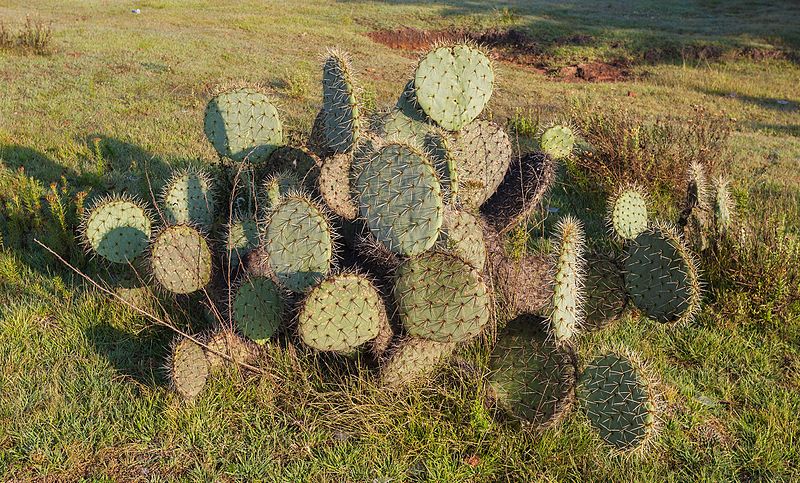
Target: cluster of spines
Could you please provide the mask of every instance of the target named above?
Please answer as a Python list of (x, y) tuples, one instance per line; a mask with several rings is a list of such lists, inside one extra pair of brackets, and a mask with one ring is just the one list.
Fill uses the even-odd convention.
[(561, 345), (574, 340), (582, 325), (584, 314), (583, 304), (584, 292), (585, 264), (583, 253), (585, 241), (582, 224), (572, 216), (567, 216), (559, 221), (556, 231), (556, 257), (554, 265), (553, 284), (553, 297), (550, 318), (550, 329), (556, 343)]

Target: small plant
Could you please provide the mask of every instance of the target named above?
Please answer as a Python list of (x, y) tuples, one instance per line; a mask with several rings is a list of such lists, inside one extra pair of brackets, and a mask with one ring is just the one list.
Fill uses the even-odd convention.
[(20, 28), (16, 32), (12, 32), (4, 23), (0, 23), (0, 49), (9, 50), (15, 50), (21, 53), (32, 53), (38, 55), (46, 55), (52, 52), (52, 31), (50, 25), (41, 20), (32, 18), (28, 16)]

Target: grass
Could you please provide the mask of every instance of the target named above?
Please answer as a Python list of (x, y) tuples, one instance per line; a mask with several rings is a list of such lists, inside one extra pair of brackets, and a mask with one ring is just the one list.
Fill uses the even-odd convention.
[[(52, 26), (51, 54), (33, 57), (13, 49), (0, 51), (0, 77), (5, 88), (0, 100), (0, 197), (4, 240), (0, 258), (0, 472), (6, 480), (305, 480), (309, 481), (598, 480), (790, 480), (800, 478), (800, 309), (797, 305), (797, 261), (800, 125), (797, 53), (799, 12), (795, 2), (686, 2), (672, 6), (645, 0), (614, 1), (596, 5), (545, 1), (499, 3), (496, 8), (469, 1), (447, 4), (407, 1), (365, 2), (238, 2), (229, 6), (207, 1), (142, 0), (138, 16), (126, 5), (91, 0), (63, 2), (10, 0), (0, 6), (0, 23), (11, 26), (29, 14)], [(413, 69), (415, 59), (369, 41), (364, 32), (403, 25), (425, 28), (522, 28), (538, 37), (556, 62), (624, 57), (635, 61), (635, 79), (611, 84), (563, 83), (505, 64), (498, 67), (499, 85), (491, 104), (491, 117), (503, 123), (510, 118), (522, 137), (544, 123), (570, 115), (571, 105), (590, 106), (584, 118), (623, 111), (633, 122), (686, 124), (700, 105), (709, 115), (727, 118), (732, 130), (720, 162), (730, 166), (736, 197), (753, 239), (750, 251), (735, 253), (724, 246), (703, 264), (711, 283), (704, 311), (694, 324), (674, 328), (630, 317), (580, 340), (579, 352), (584, 356), (603, 343), (623, 343), (643, 354), (661, 380), (667, 405), (659, 447), (640, 460), (611, 457), (575, 411), (559, 428), (534, 434), (497, 420), (481, 405), (482, 387), (476, 377), (450, 367), (420, 390), (392, 396), (377, 390), (363, 369), (289, 350), (269, 352), (271, 378), (253, 379), (237, 373), (219, 374), (196, 404), (187, 405), (168, 389), (161, 366), (171, 336), (89, 289), (31, 245), (31, 232), (59, 242), (82, 200), (109, 190), (141, 190), (143, 169), (158, 181), (170, 167), (215, 159), (200, 129), (205, 100), (215, 84), (241, 80), (270, 86), (291, 135), (308, 132), (320, 101), (318, 58), (327, 44), (348, 49), (371, 106), (391, 105)], [(595, 224), (602, 214), (602, 190), (584, 170), (570, 166), (550, 202)], [(683, 47), (713, 44), (726, 54), (710, 60), (678, 55)], [(739, 53), (748, 48), (782, 51), (788, 58), (757, 61)], [(478, 342), (460, 357), (478, 361), (485, 356), (485, 343)], [(667, 53), (647, 62), (644, 53), (654, 50)], [(91, 261), (77, 260), (86, 270), (99, 271)], [(564, 39), (589, 34), (589, 44)], [(81, 258), (65, 245), (64, 255)]]

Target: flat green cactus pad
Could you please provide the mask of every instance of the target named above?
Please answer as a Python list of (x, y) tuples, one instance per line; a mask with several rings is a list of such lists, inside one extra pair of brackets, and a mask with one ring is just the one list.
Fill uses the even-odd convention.
[(192, 169), (176, 172), (165, 186), (161, 196), (162, 212), (167, 224), (192, 224), (208, 228), (213, 222), (215, 211), (215, 200), (210, 176), (202, 170)]
[(665, 226), (655, 226), (643, 232), (627, 245), (624, 262), (625, 284), (633, 304), (648, 317), (661, 322), (681, 322), (691, 320), (699, 309), (701, 296), (697, 269), (691, 254), (674, 230)]
[(322, 209), (306, 197), (301, 195), (288, 195), (272, 208), (268, 215), (263, 234), (263, 244), (268, 256), (269, 267), (283, 286), (294, 292), (302, 292), (322, 279), (330, 271), (333, 252), (332, 232), (330, 222)]
[(170, 375), (173, 386), (181, 396), (188, 400), (193, 399), (198, 396), (206, 384), (209, 374), (209, 364), (204, 352), (203, 348), (188, 338), (183, 338), (174, 344), (170, 364)]
[(441, 186), (431, 161), (422, 153), (411, 146), (399, 143), (389, 143), (374, 155), (363, 167), (354, 184), (354, 189), (360, 212), (373, 236), (394, 253), (412, 256), (430, 249), (438, 238), (443, 218), (443, 198)]
[(167, 290), (177, 294), (187, 294), (199, 290), (207, 285), (211, 279), (212, 267), (212, 253), (204, 236), (193, 227), (186, 225), (173, 225), (165, 228), (157, 235), (151, 245), (150, 254), (152, 272), (156, 281)]
[(429, 252), (408, 260), (399, 267), (394, 291), (399, 317), (408, 334), (441, 342), (461, 342), (476, 336), (491, 319), (491, 296), (478, 269), (471, 266), (456, 256), (437, 252)]
[(245, 88), (227, 91), (210, 100), (205, 112), (204, 129), (206, 136), (219, 154), (237, 161), (248, 160), (252, 162), (266, 161), (275, 149), (283, 144), (283, 129), (277, 110), (269, 101), (266, 95), (253, 89)]
[(244, 336), (259, 344), (264, 344), (280, 327), (284, 310), (284, 304), (280, 290), (273, 280), (267, 277), (252, 276), (245, 280), (237, 287), (233, 300), (233, 318), (238, 328)]
[(151, 234), (151, 218), (145, 207), (139, 202), (131, 198), (112, 197), (100, 200), (88, 211), (82, 225), (82, 232), (85, 244), (103, 258), (113, 263), (128, 263), (140, 256), (146, 250)]
[(345, 54), (339, 51), (331, 50), (323, 65), (323, 96), (324, 132), (327, 148), (334, 154), (350, 152), (358, 141), (361, 120), (353, 83), (350, 64)]
[(483, 110), (492, 94), (494, 79), (494, 75), (490, 61), (483, 52), (469, 45), (458, 44), (450, 46), (443, 46), (430, 51), (420, 62), (417, 68), (414, 80), (416, 98), (419, 105), (429, 117), (446, 130), (457, 131), (475, 119)]
[(319, 191), (327, 205), (333, 212), (347, 220), (352, 220), (356, 218), (358, 214), (358, 207), (354, 202), (350, 187), (350, 173), (352, 162), (352, 155), (344, 153), (326, 159), (320, 171), (319, 184)]
[(258, 246), (259, 240), (257, 223), (253, 217), (247, 217), (245, 218), (236, 220), (228, 226), (226, 241), (226, 246), (230, 263), (235, 266), (239, 264), (248, 253)]
[(450, 342), (439, 342), (417, 337), (411, 337), (401, 341), (390, 349), (390, 354), (381, 368), (380, 377), (381, 384), (386, 388), (397, 389), (408, 386), (421, 381), (432, 374), (455, 349), (457, 344)]
[(656, 407), (652, 395), (652, 390), (638, 363), (629, 356), (611, 352), (594, 358), (584, 370), (578, 382), (577, 396), (584, 408), (589, 421), (604, 441), (620, 451), (629, 451), (644, 447), (653, 434), (656, 426)]
[(324, 280), (309, 291), (298, 314), (298, 332), (304, 343), (317, 350), (349, 353), (365, 343), (378, 337), (382, 329), (389, 324), (383, 300), (374, 285), (364, 276), (350, 273), (332, 276)]
[(558, 238), (553, 288), (552, 310), (550, 319), (552, 332), (556, 343), (560, 345), (574, 338), (580, 329), (584, 315), (582, 306), (584, 279), (585, 275), (583, 255), (584, 237), (582, 224), (570, 215), (560, 221), (557, 228)]
[(459, 191), (457, 200), (462, 205), (475, 210), (493, 195), (502, 181), (510, 165), (512, 156), (512, 146), (506, 133), (497, 125), (491, 122), (483, 120), (477, 120), (464, 127), (462, 131), (457, 135), (455, 141), (452, 145), (452, 155), (458, 168)]
[(587, 256), (586, 294), (585, 301), (586, 313), (584, 327), (588, 330), (595, 330), (603, 328), (618, 319), (627, 305), (627, 296), (622, 272), (617, 264), (616, 255), (595, 252)]
[(572, 129), (566, 126), (560, 125), (554, 125), (543, 131), (540, 140), (540, 146), (542, 151), (555, 159), (562, 159), (568, 157), (572, 152), (575, 146), (576, 138)]
[(570, 406), (575, 385), (576, 375), (573, 361), (574, 355), (568, 347), (557, 348), (537, 321), (529, 317), (520, 317), (510, 322), (500, 335), (490, 357), (491, 374), (489, 380), (499, 407), (516, 417), (537, 426), (551, 425), (557, 422)]
[(479, 220), (473, 215), (465, 211), (448, 209), (445, 214), (441, 240), (446, 250), (458, 256), (479, 270), (483, 270), (486, 261), (487, 253), (482, 229)]
[(648, 216), (647, 205), (644, 193), (642, 189), (635, 185), (622, 187), (617, 194), (609, 201), (609, 208), (608, 223), (616, 236), (623, 240), (631, 240), (636, 238), (640, 234), (647, 229), (648, 221)]

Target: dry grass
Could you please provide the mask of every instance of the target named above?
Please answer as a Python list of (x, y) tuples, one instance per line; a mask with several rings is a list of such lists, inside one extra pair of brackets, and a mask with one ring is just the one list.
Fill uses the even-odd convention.
[(21, 26), (15, 32), (4, 23), (0, 22), (0, 49), (13, 51), (24, 54), (49, 55), (52, 51), (52, 30), (50, 24), (38, 19), (27, 16)]

